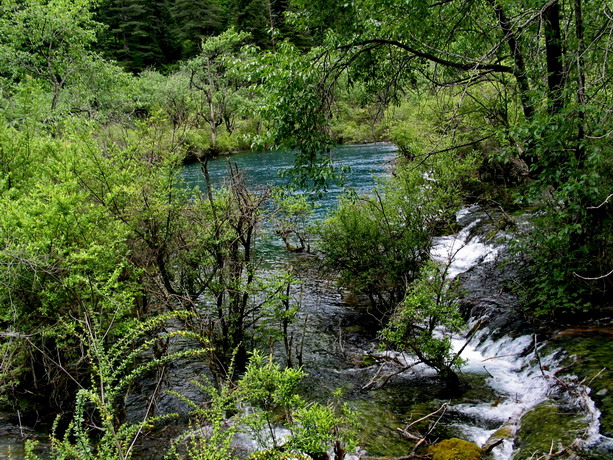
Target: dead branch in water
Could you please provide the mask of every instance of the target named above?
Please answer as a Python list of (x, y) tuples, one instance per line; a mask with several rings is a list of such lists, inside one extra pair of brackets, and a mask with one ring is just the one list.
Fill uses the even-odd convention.
[(369, 382), (364, 385), (360, 388), (360, 392), (364, 392), (369, 390), (375, 387), (377, 379), (381, 374), (384, 369), (387, 362), (392, 362), (397, 364), (401, 366), (400, 369), (386, 376), (382, 382), (375, 389), (379, 389), (383, 387), (394, 377), (404, 372), (421, 363), (421, 361), (417, 361), (407, 365), (401, 362), (401, 360), (396, 357), (386, 357), (370, 355), (366, 355), (372, 357), (378, 361), (383, 362), (378, 369)]
[[(431, 433), (437, 425), (444, 414), (449, 405), (448, 401), (442, 405), (436, 411), (432, 412), (421, 418), (412, 422), (403, 429), (397, 427), (397, 431), (401, 433), (405, 437), (413, 441), (417, 441), (412, 450), (409, 456), (401, 457), (403, 459), (409, 459), (416, 458), (416, 451), (426, 440), (427, 436), (431, 434)], [(440, 414), (438, 418), (430, 427), (426, 435), (419, 436), (414, 434), (409, 431), (411, 427), (436, 415)]]

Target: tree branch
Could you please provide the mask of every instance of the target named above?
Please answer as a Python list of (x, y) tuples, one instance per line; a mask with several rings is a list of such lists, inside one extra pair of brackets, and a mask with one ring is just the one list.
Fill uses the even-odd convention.
[(379, 45), (388, 45), (396, 47), (406, 51), (414, 55), (442, 65), (466, 71), (477, 70), (489, 70), (495, 72), (509, 73), (513, 75), (513, 68), (509, 66), (498, 64), (486, 64), (477, 62), (471, 63), (463, 63), (446, 60), (439, 57), (433, 54), (418, 50), (404, 43), (395, 40), (379, 39), (368, 39), (339, 47), (339, 49), (346, 49), (376, 44)]

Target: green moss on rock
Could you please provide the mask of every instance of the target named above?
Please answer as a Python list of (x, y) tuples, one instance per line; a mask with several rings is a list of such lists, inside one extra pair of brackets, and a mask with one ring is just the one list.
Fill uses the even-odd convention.
[(538, 405), (527, 413), (521, 418), (520, 425), (516, 438), (516, 445), (517, 449), (514, 459), (528, 459), (535, 455), (543, 455), (549, 452), (552, 446), (556, 451), (563, 446), (570, 446), (575, 440), (581, 436), (585, 429), (586, 424), (584, 415), (567, 410), (551, 401), (547, 401)]
[(601, 434), (613, 438), (613, 367), (610, 362), (613, 355), (613, 328), (592, 328), (584, 327), (565, 330), (552, 340), (552, 345), (563, 348), (576, 358), (569, 360), (568, 374), (575, 375), (581, 380), (588, 381), (592, 391), (591, 396), (601, 413)]
[(483, 451), (474, 443), (456, 438), (451, 438), (453, 439), (444, 440), (429, 447), (428, 452), (432, 457), (433, 460), (477, 460), (481, 459), (483, 455)]

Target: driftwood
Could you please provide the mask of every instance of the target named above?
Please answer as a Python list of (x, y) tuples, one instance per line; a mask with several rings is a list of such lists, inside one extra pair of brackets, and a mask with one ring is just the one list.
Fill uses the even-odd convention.
[[(429, 436), (441, 419), (449, 405), (449, 403), (447, 402), (442, 405), (436, 411), (432, 412), (421, 418), (412, 422), (403, 429), (397, 427), (397, 431), (401, 433), (406, 438), (413, 441), (417, 441), (409, 455), (405, 457), (399, 457), (403, 459), (408, 459), (417, 458), (416, 453), (417, 449), (426, 441), (427, 436)], [(410, 432), (409, 429), (415, 425), (432, 417), (438, 414), (440, 414), (438, 418), (431, 426), (426, 434), (422, 436), (417, 435)]]
[[(387, 384), (392, 378), (410, 369), (420, 363), (419, 361), (406, 365), (402, 366), (399, 370), (387, 375), (383, 380), (375, 389), (381, 388)], [(384, 369), (384, 365), (381, 365), (371, 380), (360, 388), (360, 391), (363, 392), (367, 391), (375, 387), (378, 378)], [(390, 358), (392, 357), (386, 359), (400, 364), (400, 361), (396, 358)]]

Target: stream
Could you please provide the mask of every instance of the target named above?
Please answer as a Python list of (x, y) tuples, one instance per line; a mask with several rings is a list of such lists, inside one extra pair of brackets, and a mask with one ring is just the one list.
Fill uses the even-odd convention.
[[(458, 211), (457, 218), (461, 231), (456, 235), (435, 238), (431, 256), (435, 261), (450, 264), (449, 277), (459, 277), (465, 292), (461, 307), (471, 326), (481, 321), (480, 329), (461, 353), (466, 362), (460, 374), (469, 389), (460, 397), (449, 399), (443, 385), (429, 369), (418, 366), (399, 374), (378, 389), (377, 373), (383, 365), (369, 358), (384, 353), (378, 349), (376, 332), (380, 325), (361, 300), (338, 289), (333, 280), (324, 278), (314, 269), (312, 256), (287, 253), (280, 239), (266, 239), (261, 254), (276, 266), (300, 266), (302, 283), (297, 293), (301, 306), (299, 324), (305, 324), (304, 351), (304, 368), (307, 373), (303, 387), (308, 398), (326, 401), (336, 389), (343, 388), (345, 401), (357, 412), (360, 428), (360, 458), (398, 457), (409, 455), (414, 442), (406, 439), (399, 431), (414, 421), (446, 405), (442, 415), (417, 426), (420, 433), (432, 429), (429, 440), (459, 437), (480, 445), (498, 442), (491, 452), (494, 459), (530, 458), (535, 451), (556, 452), (560, 443), (576, 452), (575, 458), (613, 458), (613, 421), (608, 410), (613, 389), (613, 375), (606, 368), (611, 358), (611, 330), (608, 324), (591, 327), (542, 331), (523, 319), (518, 309), (518, 299), (505, 287), (514, 271), (496, 268), (506, 253), (505, 244), (512, 235), (499, 230), (493, 213), (474, 205)], [(390, 173), (395, 157), (395, 149), (390, 143), (340, 147), (334, 151), (336, 162), (352, 167), (346, 183), (360, 193), (367, 193), (376, 185), (376, 178)], [(291, 166), (291, 155), (280, 151), (265, 154), (245, 153), (230, 156), (244, 174), (247, 185), (255, 189), (283, 183), (278, 171)], [(10, 449), (14, 458), (21, 458), (19, 429), (12, 425), (0, 426), (0, 458), (7, 458)], [(321, 219), (336, 203), (342, 190), (333, 186), (323, 198), (314, 219)], [(210, 162), (210, 174), (213, 184), (221, 184), (227, 170), (227, 158), (223, 157)], [(182, 174), (189, 184), (204, 187), (199, 165), (189, 165)], [(171, 377), (176, 389), (197, 370), (188, 366)], [(465, 340), (458, 336), (453, 343), (457, 350), (465, 346)], [(370, 381), (374, 383), (369, 391), (362, 390)], [(166, 409), (175, 410), (169, 399)], [(398, 362), (409, 357), (396, 356)]]

